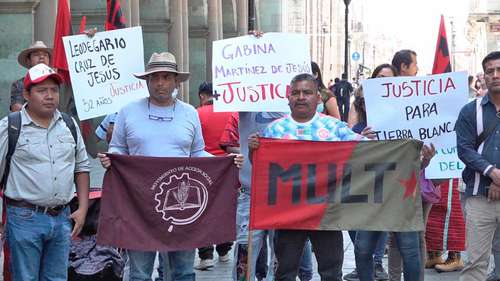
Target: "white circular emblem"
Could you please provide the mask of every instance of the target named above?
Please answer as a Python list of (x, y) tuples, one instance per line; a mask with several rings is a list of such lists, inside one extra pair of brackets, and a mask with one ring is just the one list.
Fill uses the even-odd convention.
[(155, 190), (155, 199), (156, 204), (155, 209), (157, 213), (161, 214), (162, 220), (171, 224), (168, 230), (171, 232), (174, 225), (185, 225), (193, 223), (202, 215), (206, 208), (208, 201), (208, 191), (207, 187), (212, 184), (211, 178), (203, 171), (197, 167), (185, 166), (180, 166), (169, 170), (161, 175), (153, 184), (151, 189)]

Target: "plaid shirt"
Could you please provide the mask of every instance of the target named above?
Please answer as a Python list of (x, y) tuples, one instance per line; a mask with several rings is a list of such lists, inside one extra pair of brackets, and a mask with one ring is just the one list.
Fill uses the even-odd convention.
[(10, 106), (11, 106), (17, 103), (18, 104), (24, 104), (25, 102), (23, 95), (24, 86), (23, 81), (24, 83), (24, 78), (25, 77), (21, 78), (12, 83), (11, 87)]

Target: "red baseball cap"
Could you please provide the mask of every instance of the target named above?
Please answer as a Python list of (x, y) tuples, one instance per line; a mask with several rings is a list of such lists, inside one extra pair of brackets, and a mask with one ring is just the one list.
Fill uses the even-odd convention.
[(24, 87), (25, 89), (29, 89), (32, 85), (40, 83), (44, 81), (49, 78), (53, 78), (60, 85), (62, 81), (62, 77), (58, 74), (53, 69), (46, 65), (42, 63), (41, 63), (29, 69), (24, 79)]

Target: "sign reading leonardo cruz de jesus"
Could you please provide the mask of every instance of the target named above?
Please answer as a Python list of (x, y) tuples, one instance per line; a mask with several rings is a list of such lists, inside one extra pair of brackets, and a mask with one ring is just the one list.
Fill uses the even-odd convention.
[(363, 89), (366, 106), (368, 125), (374, 128), (379, 140), (405, 139), (409, 138), (420, 140), (427, 144), (431, 143), (435, 145), (436, 153), (426, 170), (426, 177), (431, 179), (440, 178), (460, 178), (465, 165), (458, 159), (457, 152), (456, 137), (454, 127), (461, 108), (467, 103), (468, 87), (466, 72), (453, 72), (419, 77), (394, 77), (375, 79), (368, 79), (363, 82)]
[(289, 112), (287, 94), (290, 89), (289, 85), (292, 78), (298, 74), (305, 73), (311, 73), (311, 61), (309, 53), (309, 42), (306, 35), (281, 33), (265, 33), (262, 37), (246, 36), (221, 40), (213, 42), (213, 58), (212, 71), (214, 90), (214, 103), (215, 111), (228, 111)]
[(135, 78), (132, 73), (144, 72), (144, 61), (142, 33), (141, 26), (97, 33), (92, 38), (85, 35), (63, 36), (63, 41), (69, 69), (75, 102), (79, 118), (84, 120), (116, 112), (123, 106), (132, 101), (149, 95), (145, 81)]

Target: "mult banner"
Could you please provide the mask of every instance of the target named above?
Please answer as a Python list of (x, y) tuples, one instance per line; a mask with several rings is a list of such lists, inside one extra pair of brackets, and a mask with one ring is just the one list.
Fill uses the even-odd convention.
[(238, 179), (238, 172), (232, 157), (173, 158), (131, 156), (109, 154), (112, 165), (105, 175), (98, 231), (98, 244), (143, 251), (169, 251), (186, 250), (235, 240), (236, 232), (236, 202), (239, 184)]
[(422, 143), (415, 140), (327, 142), (311, 142), (269, 139), (261, 138), (259, 149), (253, 154), (253, 166), (251, 196), (251, 229), (296, 229), (319, 230), (361, 230), (384, 231), (419, 231), (424, 230), (419, 182), (420, 164), (419, 157)]

